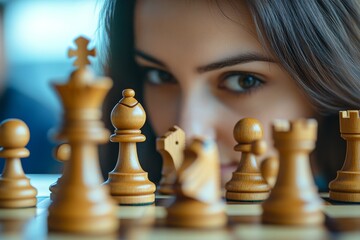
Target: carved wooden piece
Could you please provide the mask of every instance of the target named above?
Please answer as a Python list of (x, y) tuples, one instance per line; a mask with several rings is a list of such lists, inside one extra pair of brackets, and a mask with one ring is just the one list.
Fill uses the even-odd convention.
[(86, 234), (110, 234), (115, 232), (118, 228), (118, 220), (116, 216), (116, 206), (109, 194), (108, 188), (102, 185), (103, 180), (100, 171), (97, 145), (108, 141), (109, 132), (104, 128), (104, 124), (101, 121), (101, 113), (100, 106), (112, 85), (111, 79), (107, 78), (95, 78), (91, 71), (84, 67), (74, 71), (71, 76), (69, 82), (62, 84), (56, 84), (54, 86), (61, 98), (64, 109), (64, 117), (63, 124), (58, 134), (58, 139), (68, 143), (71, 150), (70, 157), (65, 167), (61, 183), (55, 198), (49, 207), (48, 224), (49, 231), (56, 231)]
[[(64, 143), (59, 145), (54, 149), (54, 155), (57, 160), (65, 165), (68, 160), (69, 160), (71, 151), (70, 146), (69, 144)], [(60, 185), (62, 180), (62, 175), (56, 182), (50, 185), (49, 189), (51, 193), (50, 194), (50, 199), (53, 200), (57, 197), (56, 196), (59, 186)]]
[(265, 143), (262, 139), (263, 132), (261, 124), (258, 120), (251, 118), (243, 118), (234, 126), (234, 137), (238, 144), (234, 148), (235, 151), (241, 151), (242, 153), (241, 159), (237, 170), (233, 172), (232, 179), (226, 183), (225, 190), (226, 188), (226, 199), (234, 201), (260, 201), (265, 200), (268, 196), (270, 188), (262, 176), (256, 160), (255, 155), (260, 155), (264, 153), (266, 149)]
[(167, 208), (167, 216), (166, 220), (168, 225), (177, 227), (200, 228), (211, 228), (224, 226), (226, 222), (225, 206), (221, 198), (220, 175), (218, 153), (216, 144), (211, 140), (206, 141), (199, 139), (194, 139), (188, 148), (186, 148), (184, 155), (184, 160), (178, 172), (178, 177), (175, 184), (175, 191), (176, 199), (174, 203)]
[(173, 186), (175, 182), (177, 174), (177, 171), (181, 165), (183, 160), (183, 154), (185, 147), (185, 134), (183, 130), (177, 126), (173, 126), (175, 127), (170, 128), (168, 132), (164, 134), (164, 136), (158, 138), (156, 144), (157, 151), (161, 154), (163, 160), (162, 171), (162, 179), (161, 179), (158, 191), (162, 194), (174, 194)]
[(3, 171), (0, 177), (0, 208), (19, 208), (36, 206), (37, 201), (36, 196), (38, 191), (30, 184), (30, 180), (25, 175), (22, 167), (20, 158), (28, 157), (30, 153), (25, 147), (28, 143), (30, 138), (30, 133), (28, 127), (23, 121), (16, 119), (7, 119), (0, 124), (0, 157), (6, 160)]
[(360, 119), (358, 110), (351, 110), (347, 111), (339, 111), (340, 127), (341, 137), (347, 141), (347, 147), (345, 160), (341, 170), (338, 171), (336, 179), (329, 183), (329, 195), (330, 199), (338, 201), (349, 202), (360, 202)]
[(122, 92), (123, 97), (114, 107), (111, 114), (111, 120), (115, 130), (114, 134), (110, 138), (111, 142), (119, 142), (119, 153), (117, 163), (113, 171), (109, 173), (108, 179), (104, 184), (109, 186), (112, 197), (118, 204), (127, 205), (135, 205), (150, 204), (154, 203), (156, 186), (148, 178), (148, 173), (141, 168), (138, 158), (137, 152), (136, 143), (145, 141), (145, 136), (141, 133), (140, 129), (144, 124), (146, 119), (146, 115), (144, 110), (140, 103), (134, 98), (135, 92), (131, 89), (126, 89)]
[(74, 62), (74, 64), (73, 65), (79, 68), (83, 68), (90, 64), (91, 63), (88, 58), (90, 56), (95, 56), (96, 54), (96, 50), (94, 49), (88, 50), (88, 48), (89, 40), (83, 37), (80, 37), (75, 40), (76, 46), (77, 44), (78, 49), (74, 50), (73, 49), (69, 49), (68, 53), (68, 57), (72, 57), (76, 56), (77, 58)]
[(272, 189), (275, 184), (278, 172), (279, 165), (279, 161), (277, 157), (271, 156), (273, 157), (268, 157), (261, 162), (260, 167), (261, 173), (263, 177), (270, 187)]
[(266, 223), (276, 224), (297, 225), (304, 225), (321, 224), (324, 220), (324, 216), (321, 210), (322, 201), (318, 195), (316, 187), (314, 183), (311, 171), (309, 159), (309, 153), (315, 148), (315, 144), (317, 131), (317, 124), (316, 120), (310, 119), (300, 119), (290, 123), (287, 121), (276, 121), (273, 125), (272, 129), (273, 133), (274, 145), (279, 153), (279, 168), (278, 177), (274, 187), (271, 192), (269, 197), (262, 205), (263, 210), (262, 221)]

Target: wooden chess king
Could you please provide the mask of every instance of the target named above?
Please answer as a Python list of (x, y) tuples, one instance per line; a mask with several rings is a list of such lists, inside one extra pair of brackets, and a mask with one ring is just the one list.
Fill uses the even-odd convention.
[(88, 55), (94, 55), (94, 51), (87, 51), (88, 40), (84, 38), (79, 38), (75, 41), (79, 48), (77, 51), (69, 50), (69, 56), (75, 55), (79, 58), (74, 62), (78, 68), (72, 73), (69, 81), (64, 84), (55, 84), (54, 86), (61, 98), (64, 108), (64, 117), (63, 124), (58, 134), (57, 138), (68, 143), (71, 149), (69, 159), (65, 167), (62, 180), (59, 184), (58, 190), (55, 198), (49, 207), (48, 224), (49, 231), (56, 231), (89, 234), (109, 234), (115, 232), (118, 227), (118, 221), (116, 215), (116, 206), (110, 196), (106, 187), (101, 184), (103, 181), (100, 172), (98, 157), (97, 143), (106, 143), (108, 140), (109, 132), (105, 129), (101, 120), (101, 111), (99, 108), (112, 84), (111, 78), (95, 78), (92, 72), (86, 67), (89, 64)]

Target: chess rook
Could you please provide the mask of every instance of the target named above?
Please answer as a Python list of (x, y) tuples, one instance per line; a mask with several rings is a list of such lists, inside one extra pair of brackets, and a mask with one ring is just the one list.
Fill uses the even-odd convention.
[(188, 228), (216, 228), (223, 227), (226, 223), (226, 219), (225, 206), (221, 198), (220, 174), (219, 167), (218, 149), (215, 142), (208, 140), (204, 140), (195, 138), (185, 150), (183, 162), (178, 171), (178, 175), (176, 180), (174, 189), (176, 198), (174, 202), (167, 209), (167, 216), (166, 221), (169, 226)]
[(173, 126), (172, 128), (161, 137), (157, 138), (156, 145), (157, 151), (161, 154), (163, 162), (162, 169), (162, 178), (159, 185), (159, 190), (158, 188), (159, 193), (167, 195), (174, 194), (174, 185), (177, 175), (177, 171), (181, 165), (184, 157), (183, 154), (185, 147), (185, 134), (183, 130), (177, 126)]
[(270, 188), (262, 176), (256, 160), (255, 155), (260, 155), (264, 153), (266, 149), (265, 143), (262, 139), (263, 132), (261, 124), (258, 120), (251, 118), (244, 118), (237, 122), (234, 128), (234, 138), (238, 143), (234, 148), (235, 151), (241, 151), (242, 155), (237, 170), (234, 172), (230, 181), (226, 183), (225, 187), (226, 191), (226, 199), (234, 201), (260, 201), (265, 200), (268, 196)]
[(131, 89), (125, 89), (122, 93), (123, 97), (115, 106), (111, 113), (111, 121), (115, 129), (114, 133), (110, 138), (111, 142), (119, 142), (119, 152), (117, 162), (114, 170), (109, 173), (108, 179), (104, 184), (110, 187), (110, 193), (117, 203), (123, 205), (144, 205), (154, 203), (156, 186), (148, 178), (148, 173), (142, 169), (138, 159), (136, 143), (139, 142), (143, 142), (147, 139), (141, 132), (140, 128), (145, 124), (146, 116), (144, 109), (138, 101), (134, 98), (135, 92)]
[(0, 157), (5, 159), (5, 165), (2, 173), (0, 177), (0, 208), (13, 208), (34, 207), (37, 202), (36, 196), (38, 191), (34, 187), (30, 185), (30, 181), (24, 174), (20, 158), (28, 157), (30, 153), (25, 147), (29, 141), (30, 137), (30, 133), (28, 127), (23, 121), (16, 119), (7, 119), (0, 124)]
[[(63, 123), (57, 135), (57, 139), (68, 143), (70, 147), (70, 156), (65, 166), (63, 175), (55, 197), (48, 210), (48, 229), (52, 231), (73, 233), (90, 235), (93, 234), (98, 235), (111, 234), (117, 231), (119, 223), (116, 214), (116, 206), (110, 197), (108, 189), (102, 185), (103, 180), (100, 171), (97, 144), (108, 142), (109, 132), (105, 129), (104, 125), (101, 121), (101, 112), (100, 107), (107, 93), (113, 84), (110, 78), (96, 78), (89, 68), (79, 63), (78, 68), (72, 73), (68, 82), (64, 84), (53, 84), (62, 101), (64, 109), (64, 116)], [(80, 52), (87, 51), (87, 46), (88, 40), (80, 38), (76, 40)]]
[(340, 111), (339, 114), (340, 127), (341, 137), (346, 140), (347, 144), (346, 155), (344, 163), (342, 169), (338, 171), (336, 179), (329, 183), (329, 195), (330, 199), (338, 201), (349, 202), (360, 202), (360, 134), (360, 119), (358, 110), (350, 110), (348, 111)]
[(317, 122), (313, 119), (300, 119), (289, 123), (288, 121), (276, 121), (272, 126), (274, 145), (279, 154), (279, 170), (277, 180), (267, 200), (262, 205), (263, 210), (262, 219), (264, 223), (292, 225), (304, 225), (319, 224), (324, 221), (324, 217), (321, 211), (321, 206), (322, 202), (317, 192), (317, 189), (314, 183), (309, 161), (309, 153), (315, 148), (315, 144), (317, 132)]

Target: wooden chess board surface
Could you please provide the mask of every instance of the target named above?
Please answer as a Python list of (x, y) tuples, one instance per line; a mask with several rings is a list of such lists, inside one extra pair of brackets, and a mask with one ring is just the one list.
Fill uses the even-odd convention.
[(327, 198), (327, 194), (321, 194), (324, 200), (323, 211), (326, 216), (325, 224), (320, 226), (298, 227), (267, 225), (261, 224), (261, 205), (258, 203), (242, 203), (228, 202), (226, 208), (228, 219), (228, 223), (226, 227), (221, 229), (211, 229), (205, 230), (170, 228), (166, 226), (164, 219), (166, 215), (165, 208), (174, 198), (166, 196), (156, 196), (156, 201), (154, 205), (142, 206), (118, 206), (117, 211), (120, 227), (119, 232), (113, 236), (85, 236), (71, 235), (63, 233), (48, 233), (47, 228), (47, 209), (50, 203), (47, 186), (57, 179), (57, 176), (51, 175), (31, 175), (32, 183), (39, 191), (37, 208), (13, 209), (0, 209), (0, 239), (120, 239), (205, 239), (209, 240), (214, 239), (360, 239), (360, 204), (341, 204), (332, 202)]

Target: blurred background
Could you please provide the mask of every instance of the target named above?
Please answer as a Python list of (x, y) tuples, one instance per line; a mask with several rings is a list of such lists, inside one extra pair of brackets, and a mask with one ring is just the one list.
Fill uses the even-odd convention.
[[(51, 150), (54, 144), (49, 137), (47, 131), (59, 124), (61, 113), (61, 104), (51, 86), (51, 82), (66, 81), (73, 68), (72, 64), (73, 60), (68, 60), (67, 53), (69, 47), (75, 48), (73, 40), (80, 35), (93, 39), (91, 45), (95, 47), (98, 28), (99, 13), (103, 1), (97, 0), (0, 0), (0, 114), (0, 120), (7, 118), (20, 118), (28, 124), (31, 132), (31, 139), (27, 147), (31, 152), (31, 157), (22, 161), (26, 173), (59, 173), (60, 165), (53, 160)], [(0, 159), (0, 166), (4, 161)]]

